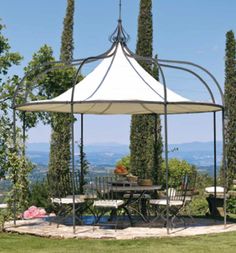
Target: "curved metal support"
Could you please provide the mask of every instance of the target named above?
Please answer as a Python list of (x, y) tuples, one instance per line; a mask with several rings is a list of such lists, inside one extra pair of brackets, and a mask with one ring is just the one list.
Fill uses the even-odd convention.
[(76, 87), (78, 77), (81, 70), (84, 65), (91, 60), (95, 60), (94, 61), (107, 58), (112, 57), (116, 51), (116, 49), (112, 54), (108, 55), (108, 53), (110, 53), (117, 44), (118, 43), (113, 43), (113, 44), (109, 51), (108, 51), (103, 54), (96, 56), (89, 57), (84, 59), (82, 63), (80, 65), (77, 71), (76, 72), (73, 85), (72, 88), (71, 99), (71, 103), (75, 102), (74, 101), (74, 95), (75, 85)]
[[(41, 85), (36, 85), (34, 86), (41, 77), (51, 71), (57, 70), (61, 69), (72, 68), (81, 64), (81, 62), (76, 62), (78, 63), (64, 65), (52, 67), (49, 69), (47, 69), (41, 73), (37, 75), (37, 76), (33, 81), (33, 86), (29, 87), (32, 89), (39, 87)], [(85, 62), (87, 63), (84, 64), (90, 64), (88, 63), (94, 62), (100, 59), (91, 59)], [(26, 103), (28, 97), (29, 91), (29, 89), (26, 89), (25, 100)]]
[(198, 74), (191, 70), (186, 68), (177, 66), (164, 64), (160, 64), (160, 66), (168, 68), (170, 68), (182, 70), (192, 74), (193, 75), (199, 79), (204, 85), (209, 93), (210, 96), (213, 103), (215, 104), (215, 99), (213, 94), (209, 86), (204, 80), (203, 78), (198, 75)]
[[(143, 79), (143, 78), (133, 65), (127, 56), (127, 53), (126, 55), (124, 49), (123, 51), (125, 55), (126, 59), (129, 63), (132, 68), (144, 83), (157, 95), (162, 99), (164, 100), (164, 97), (161, 95), (154, 89), (149, 85), (147, 81)], [(133, 57), (135, 57), (134, 55)]]
[(16, 87), (13, 97), (12, 104), (12, 108), (15, 108), (16, 103), (15, 105), (15, 103), (16, 97), (21, 86), (30, 74), (39, 69), (42, 67), (44, 67), (48, 65), (60, 63), (62, 63), (62, 61), (56, 61), (52, 62), (46, 62), (36, 67), (32, 70), (27, 73), (22, 79)]
[[(118, 44), (117, 44), (115, 49), (113, 53), (110, 55), (108, 56), (111, 57), (112, 57), (112, 59), (107, 70), (106, 70), (105, 74), (102, 79), (98, 86), (96, 88), (92, 93), (93, 94), (89, 95), (86, 99), (83, 100), (85, 101), (91, 98), (99, 89), (102, 85), (110, 70), (114, 62), (115, 57), (117, 52)], [(108, 57), (104, 57), (107, 58), (108, 58)]]
[(35, 71), (39, 70), (40, 68), (52, 65), (59, 64), (65, 64), (63, 65), (57, 66), (53, 66), (43, 71), (39, 74), (37, 76), (35, 81), (39, 80), (41, 76), (51, 71), (58, 69), (69, 68), (80, 65), (81, 64), (86, 60), (86, 64), (89, 63), (99, 60), (100, 58), (101, 57), (107, 54), (112, 51), (113, 47), (114, 47), (114, 43), (113, 43), (110, 49), (99, 55), (94, 57), (88, 57), (92, 59), (87, 60), (88, 58), (75, 59), (70, 62), (71, 63), (66, 63), (62, 61), (58, 61), (46, 62), (36, 67), (28, 72), (22, 79), (16, 87), (16, 89), (13, 96), (12, 104), (12, 108), (15, 108), (16, 104), (16, 98), (19, 91), (19, 90), (26, 79)]
[(210, 76), (212, 80), (213, 80), (216, 85), (221, 96), (222, 103), (223, 107), (225, 105), (224, 98), (224, 94), (221, 87), (219, 83), (212, 73), (205, 68), (195, 63), (187, 61), (170, 60), (162, 59), (157, 60), (160, 62), (172, 63), (181, 64), (190, 65), (202, 70), (203, 71)]
[(51, 71), (62, 69), (71, 68), (78, 65), (79, 63), (77, 64), (72, 64), (57, 66), (55, 66), (45, 70), (41, 73), (36, 76), (32, 82), (33, 82), (33, 85), (30, 87), (26, 87), (25, 96), (25, 102), (27, 102), (27, 100), (30, 90), (34, 89), (39, 87), (40, 85), (37, 84), (37, 81), (39, 81), (41, 77)]
[[(156, 64), (160, 71), (160, 67), (164, 67), (177, 69), (185, 71), (190, 73), (199, 79), (204, 86), (206, 87), (207, 91), (208, 91), (213, 103), (215, 104), (215, 99), (213, 93), (210, 88), (208, 84), (205, 82), (203, 78), (193, 71), (187, 68), (172, 65), (162, 64), (159, 63), (160, 61), (153, 58), (139, 56), (135, 54), (126, 47), (124, 48), (132, 55), (128, 55), (131, 56), (138, 60), (149, 62), (152, 64)], [(127, 54), (125, 51), (124, 52)]]

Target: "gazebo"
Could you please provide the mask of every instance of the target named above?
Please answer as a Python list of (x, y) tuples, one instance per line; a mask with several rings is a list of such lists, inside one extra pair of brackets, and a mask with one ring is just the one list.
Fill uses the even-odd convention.
[[(54, 112), (69, 113), (73, 119), (75, 114), (81, 114), (82, 124), (84, 114), (106, 115), (117, 114), (155, 114), (164, 115), (164, 131), (166, 178), (166, 192), (168, 196), (168, 114), (175, 114), (213, 112), (214, 150), (214, 174), (215, 196), (216, 198), (216, 112), (222, 112), (223, 159), (223, 170), (225, 175), (224, 134), (224, 104), (223, 93), (219, 84), (213, 75), (204, 68), (196, 64), (184, 61), (154, 59), (136, 55), (126, 46), (129, 38), (123, 27), (121, 18), (119, 18), (117, 27), (109, 39), (112, 43), (111, 48), (102, 54), (82, 59), (76, 59), (68, 63), (58, 61), (46, 63), (44, 66), (52, 66), (39, 75), (42, 75), (52, 70), (59, 68), (65, 68), (78, 67), (74, 82), (69, 90), (52, 99), (35, 101), (28, 101), (27, 92), (27, 87), (25, 81), (30, 73), (26, 75), (16, 89), (13, 101), (13, 109), (14, 129), (16, 129), (16, 110), (36, 112)], [(202, 102), (190, 100), (174, 92), (167, 87), (164, 71), (163, 68), (172, 68), (190, 73), (198, 79), (200, 84), (204, 86), (211, 98), (211, 102)], [(222, 103), (217, 104), (212, 90), (206, 81), (191, 68), (195, 67), (206, 73), (212, 80), (221, 95)], [(94, 62), (101, 60), (97, 67), (81, 81), (77, 83), (78, 77), (83, 66), (88, 63)], [(144, 62), (158, 67), (161, 78), (161, 82), (158, 81), (145, 70), (138, 62)], [(74, 130), (74, 121), (72, 120), (71, 128), (72, 136), (72, 172), (75, 173)], [(26, 94), (24, 103), (16, 104), (16, 98), (23, 89)], [(75, 232), (75, 194), (73, 191), (73, 227)], [(224, 224), (226, 224), (226, 194), (224, 190)], [(167, 232), (169, 233), (168, 209), (167, 207)], [(81, 140), (83, 145), (83, 124), (81, 130)], [(169, 205), (167, 195), (167, 206)]]

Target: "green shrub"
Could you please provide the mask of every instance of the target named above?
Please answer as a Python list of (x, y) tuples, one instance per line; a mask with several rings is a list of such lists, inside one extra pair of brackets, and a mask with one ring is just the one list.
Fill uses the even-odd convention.
[[(193, 179), (194, 176), (195, 178), (196, 170), (197, 172), (196, 167), (190, 164), (185, 160), (182, 160), (175, 158), (171, 159), (170, 159), (168, 164), (169, 170), (169, 184), (171, 184), (173, 186), (177, 186), (180, 184), (181, 184), (183, 176), (187, 174), (188, 175), (190, 180)], [(165, 161), (163, 161), (162, 166), (162, 171), (161, 184), (164, 185), (166, 184), (166, 170)]]
[(29, 202), (31, 206), (33, 205), (39, 207), (46, 208), (44, 209), (48, 212), (51, 212), (53, 209), (53, 207), (50, 200), (50, 197), (48, 184), (46, 181), (42, 181), (40, 182), (36, 182), (31, 185), (30, 194), (30, 198)]
[(4, 228), (4, 223), (10, 218), (10, 214), (8, 209), (0, 209), (0, 232), (2, 232)]
[(191, 215), (196, 216), (206, 215), (206, 214), (208, 211), (208, 202), (207, 202), (205, 197), (203, 196), (198, 196), (194, 198), (193, 198), (192, 202), (187, 206), (188, 210), (188, 211)]
[(204, 192), (206, 187), (212, 186), (214, 185), (213, 178), (214, 177), (212, 177), (206, 173), (204, 173), (198, 172), (197, 177), (196, 184), (196, 188), (199, 192), (200, 195), (203, 195)]
[(232, 197), (228, 199), (227, 202), (227, 206), (226, 208), (228, 213), (235, 214), (236, 214), (236, 198), (234, 197)]

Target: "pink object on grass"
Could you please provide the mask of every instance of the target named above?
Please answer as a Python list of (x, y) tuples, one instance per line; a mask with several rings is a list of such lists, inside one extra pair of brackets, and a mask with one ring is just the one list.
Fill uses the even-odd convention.
[(26, 219), (41, 218), (45, 217), (46, 216), (46, 212), (45, 209), (41, 208), (37, 208), (36, 206), (31, 206), (30, 208), (23, 213), (23, 218)]

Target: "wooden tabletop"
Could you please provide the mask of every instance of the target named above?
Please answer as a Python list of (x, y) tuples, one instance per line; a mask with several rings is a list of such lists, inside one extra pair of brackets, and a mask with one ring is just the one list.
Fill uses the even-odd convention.
[(130, 186), (114, 186), (112, 187), (112, 191), (117, 192), (121, 192), (136, 191), (136, 192), (151, 191), (160, 190), (161, 188), (161, 186), (159, 185), (145, 186), (141, 186), (137, 185), (133, 186), (132, 185)]

